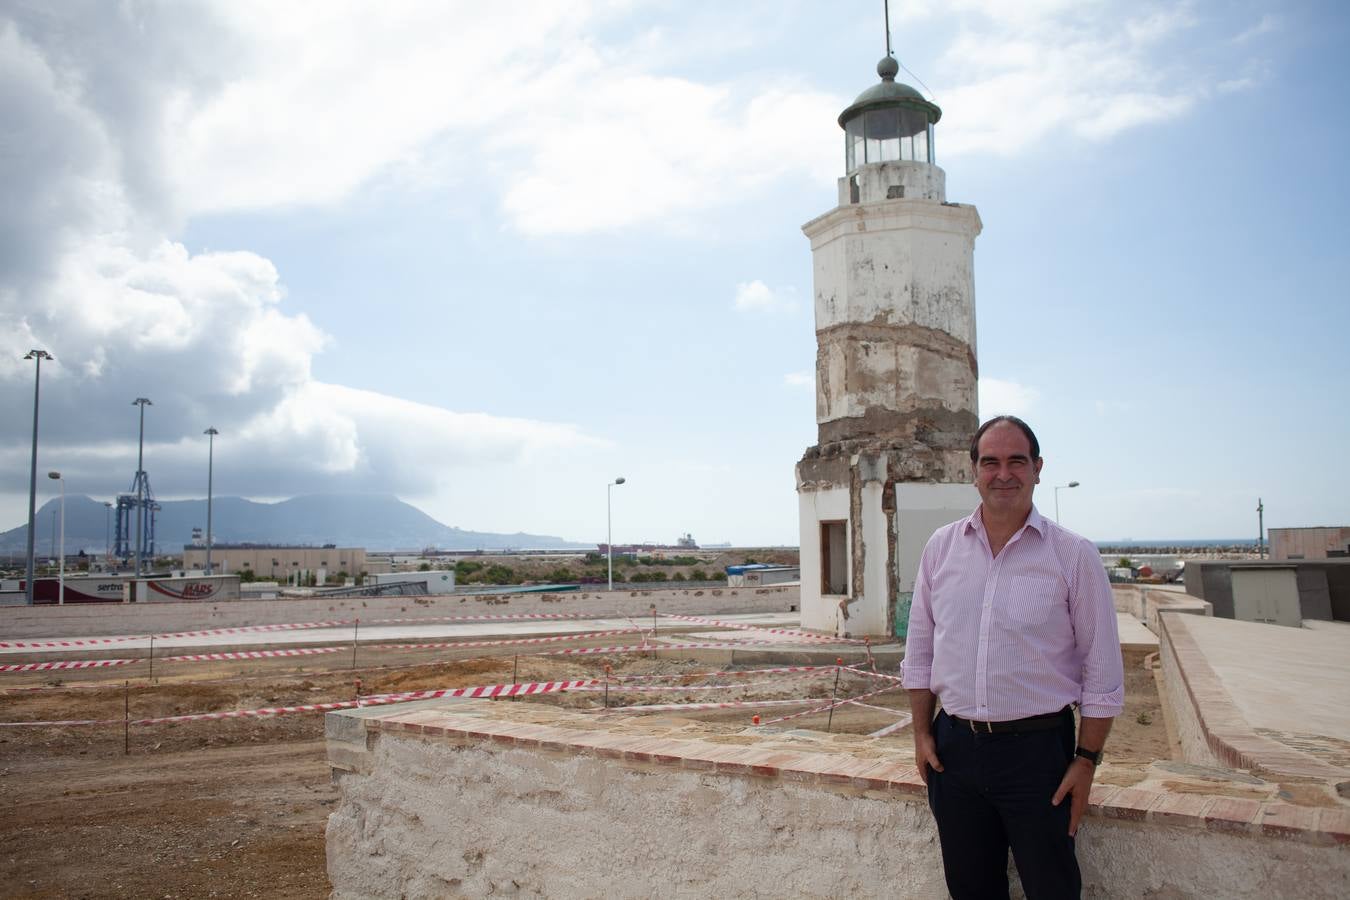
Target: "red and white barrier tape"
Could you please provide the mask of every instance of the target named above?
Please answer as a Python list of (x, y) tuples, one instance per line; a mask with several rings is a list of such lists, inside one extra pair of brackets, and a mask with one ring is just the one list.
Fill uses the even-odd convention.
[(748, 641), (732, 643), (690, 643), (668, 644), (649, 644), (594, 648), (571, 648), (562, 650), (545, 652), (543, 656), (572, 655), (610, 654), (655, 651), (699, 649), (743, 649), (745, 645), (771, 643), (766, 641)]
[(353, 624), (348, 621), (335, 621), (243, 626), (204, 630), (167, 633), (157, 633), (153, 635), (130, 635), (105, 638), (95, 638), (72, 640), (59, 640), (35, 642), (10, 642), (0, 641), (0, 648), (65, 648), (103, 645), (133, 641), (155, 639), (210, 636), (232, 634), (258, 633), (336, 627)]
[(132, 637), (116, 637), (112, 638), (93, 638), (38, 642), (28, 641), (0, 641), (0, 648), (9, 649), (36, 648), (72, 648), (100, 646), (136, 639)]
[(415, 644), (390, 644), (368, 645), (370, 649), (400, 650), (448, 649), (527, 645), (589, 639), (641, 632), (641, 629), (616, 629), (603, 631), (566, 635), (481, 641), (444, 642)]
[(841, 666), (842, 669), (862, 676), (894, 682), (898, 684), (902, 683), (902, 677), (867, 670), (851, 666)]
[(42, 671), (99, 668), (125, 665), (140, 662), (140, 659), (124, 658), (126, 659), (114, 659), (44, 662), (0, 665), (0, 672), (14, 673)]
[[(587, 639), (629, 633), (626, 629), (580, 634), (494, 641), (411, 644), (360, 645), (366, 649), (389, 650), (409, 650), (475, 648), (498, 646), (525, 645)], [(188, 654), (160, 657), (156, 659), (167, 662), (199, 662), (305, 656), (333, 653), (351, 650), (350, 645)], [(0, 665), (0, 673), (95, 668), (144, 662), (144, 658), (127, 659), (11, 664)]]
[(773, 674), (797, 672), (833, 672), (837, 667), (833, 665), (826, 666), (796, 666), (734, 670), (728, 670), (700, 673), (689, 673), (630, 675), (614, 675), (615, 680), (625, 683), (629, 681), (694, 679), (714, 677), (744, 677), (765, 674)]
[(891, 714), (897, 716), (909, 716), (908, 712), (861, 702), (857, 700), (846, 701), (851, 705), (856, 706), (874, 711)]
[(898, 689), (899, 685), (885, 687), (853, 698), (835, 701), (813, 709), (761, 723), (761, 727), (802, 717), (829, 711), (853, 700), (865, 699), (879, 694)]
[[(779, 683), (780, 679), (772, 681), (768, 680), (718, 685), (672, 685), (628, 684), (618, 681), (610, 681), (608, 688), (611, 693), (676, 692), (723, 691)], [(803, 673), (787, 676), (788, 678), (801, 677), (817, 677), (827, 673), (819, 672), (817, 673)], [(602, 681), (601, 685), (584, 689), (588, 691), (604, 691), (605, 687)]]
[(875, 738), (883, 737), (902, 729), (912, 723), (912, 715), (906, 714), (896, 722), (871, 733), (867, 736)]
[[(355, 700), (256, 709), (132, 719), (129, 724), (138, 726), (178, 722), (269, 717), (297, 713), (322, 712), (340, 709), (381, 705), (424, 699), (506, 697), (566, 691), (597, 683), (593, 679), (567, 681), (501, 684), (450, 689), (416, 691), (361, 697)], [(0, 727), (41, 727), (87, 725), (120, 724), (124, 719), (103, 719), (99, 720), (77, 720), (0, 722)]]
[[(211, 636), (346, 627), (356, 625), (357, 619), (228, 627), (190, 631), (109, 637), (43, 641), (0, 641), (0, 649), (49, 648), (74, 648), (100, 646), (138, 640)], [(539, 613), (535, 614), (511, 614), (378, 619), (361, 622), (368, 625), (447, 622), (584, 619), (597, 617), (584, 614)]]
[(363, 704), (376, 700), (382, 703), (444, 698), (484, 698), (518, 696), (565, 691), (583, 688), (598, 683), (598, 679), (578, 679), (565, 681), (510, 683), (462, 688), (407, 692), (402, 694), (380, 695), (360, 698)]
[(531, 613), (529, 614), (513, 614), (454, 616), (408, 618), (396, 618), (363, 620), (364, 625), (446, 622), (491, 621), (514, 620), (557, 620), (605, 618), (600, 616), (578, 613)]
[(754, 708), (810, 704), (819, 702), (818, 698), (811, 699), (730, 701), (715, 703), (680, 703), (626, 706), (603, 708), (591, 708), (584, 711), (595, 713), (631, 712), (695, 711), (742, 708)]
[(863, 644), (863, 640), (836, 637), (816, 634), (790, 629), (770, 628), (738, 623), (732, 623), (701, 617), (671, 614), (664, 614), (665, 618), (732, 629), (750, 631), (794, 637), (800, 640), (836, 644), (836, 643)]
[(158, 658), (163, 661), (178, 662), (214, 661), (248, 659), (305, 656), (331, 653), (351, 649), (345, 646), (330, 646), (326, 647), (297, 648), (251, 651), (236, 651), (168, 656)]

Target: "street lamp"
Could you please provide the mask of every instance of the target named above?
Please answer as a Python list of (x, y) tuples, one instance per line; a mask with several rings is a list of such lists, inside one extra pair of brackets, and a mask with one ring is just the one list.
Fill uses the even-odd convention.
[(64, 502), (65, 498), (64, 479), (59, 471), (49, 471), (48, 478), (59, 481), (61, 488), (60, 521), (60, 539), (58, 605), (64, 605)]
[(209, 427), (203, 433), (207, 435), (209, 443), (208, 450), (208, 505), (206, 547), (206, 573), (209, 577), (212, 573), (212, 498), (213, 476), (213, 439), (219, 432), (213, 427)]
[(1060, 524), (1058, 495), (1059, 490), (1069, 488), (1077, 488), (1081, 483), (1077, 481), (1070, 481), (1067, 485), (1056, 485), (1054, 489), (1055, 503), (1055, 519), (1057, 524)]
[(149, 399), (141, 397), (133, 401), (133, 405), (140, 406), (139, 419), (138, 466), (136, 475), (137, 495), (137, 503), (135, 556), (134, 575), (138, 578), (141, 574), (143, 550), (143, 525), (142, 521), (144, 502), (143, 442), (144, 432), (144, 410), (147, 405), (153, 405)]
[(35, 359), (35, 377), (31, 464), (30, 473), (30, 499), (28, 515), (25, 595), (26, 603), (31, 606), (34, 602), (34, 592), (33, 588), (34, 570), (35, 512), (39, 398), (41, 360), (55, 361), (46, 350), (32, 349), (22, 359)]
[(612, 486), (625, 484), (625, 477), (619, 477), (607, 485), (607, 546), (608, 568), (608, 590), (613, 591), (613, 575), (612, 558), (613, 554), (612, 535)]

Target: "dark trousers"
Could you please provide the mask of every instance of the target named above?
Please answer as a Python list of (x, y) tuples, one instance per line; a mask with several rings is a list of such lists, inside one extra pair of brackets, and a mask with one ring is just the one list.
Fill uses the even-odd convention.
[(1051, 801), (1075, 752), (1074, 714), (1066, 709), (1060, 728), (1024, 733), (979, 734), (940, 711), (934, 723), (935, 749), (945, 771), (928, 773), (928, 798), (938, 827), (947, 886), (954, 900), (983, 900), (1008, 898), (1007, 857), (1010, 848), (1027, 898), (1079, 898), (1081, 879), (1069, 828), (1070, 798), (1053, 807)]

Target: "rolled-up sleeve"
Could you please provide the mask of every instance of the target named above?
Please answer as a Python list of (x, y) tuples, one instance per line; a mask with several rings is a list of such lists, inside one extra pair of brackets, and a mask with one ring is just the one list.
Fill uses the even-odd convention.
[(907, 689), (929, 689), (933, 654), (933, 636), (934, 626), (931, 602), (932, 566), (935, 553), (933, 541), (929, 541), (922, 555), (910, 607), (902, 669), (903, 686)]
[(1083, 661), (1081, 715), (1094, 718), (1112, 718), (1124, 711), (1123, 663), (1114, 604), (1109, 583), (1096, 547), (1085, 541), (1079, 546), (1071, 589), (1070, 604), (1076, 645)]

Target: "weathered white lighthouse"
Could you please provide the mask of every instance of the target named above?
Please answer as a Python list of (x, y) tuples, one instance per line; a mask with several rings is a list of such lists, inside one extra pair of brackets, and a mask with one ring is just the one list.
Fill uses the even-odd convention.
[(903, 634), (919, 556), (934, 529), (969, 512), (978, 500), (970, 479), (968, 445), (977, 421), (973, 250), (982, 223), (974, 206), (946, 202), (945, 172), (934, 163), (934, 129), (942, 111), (913, 88), (895, 80), (899, 64), (889, 54), (876, 67), (882, 81), (865, 91), (838, 117), (845, 134), (846, 173), (839, 181), (838, 207), (802, 226), (813, 253), (818, 443), (806, 450), (796, 469), (800, 516), (802, 626), (844, 636)]

